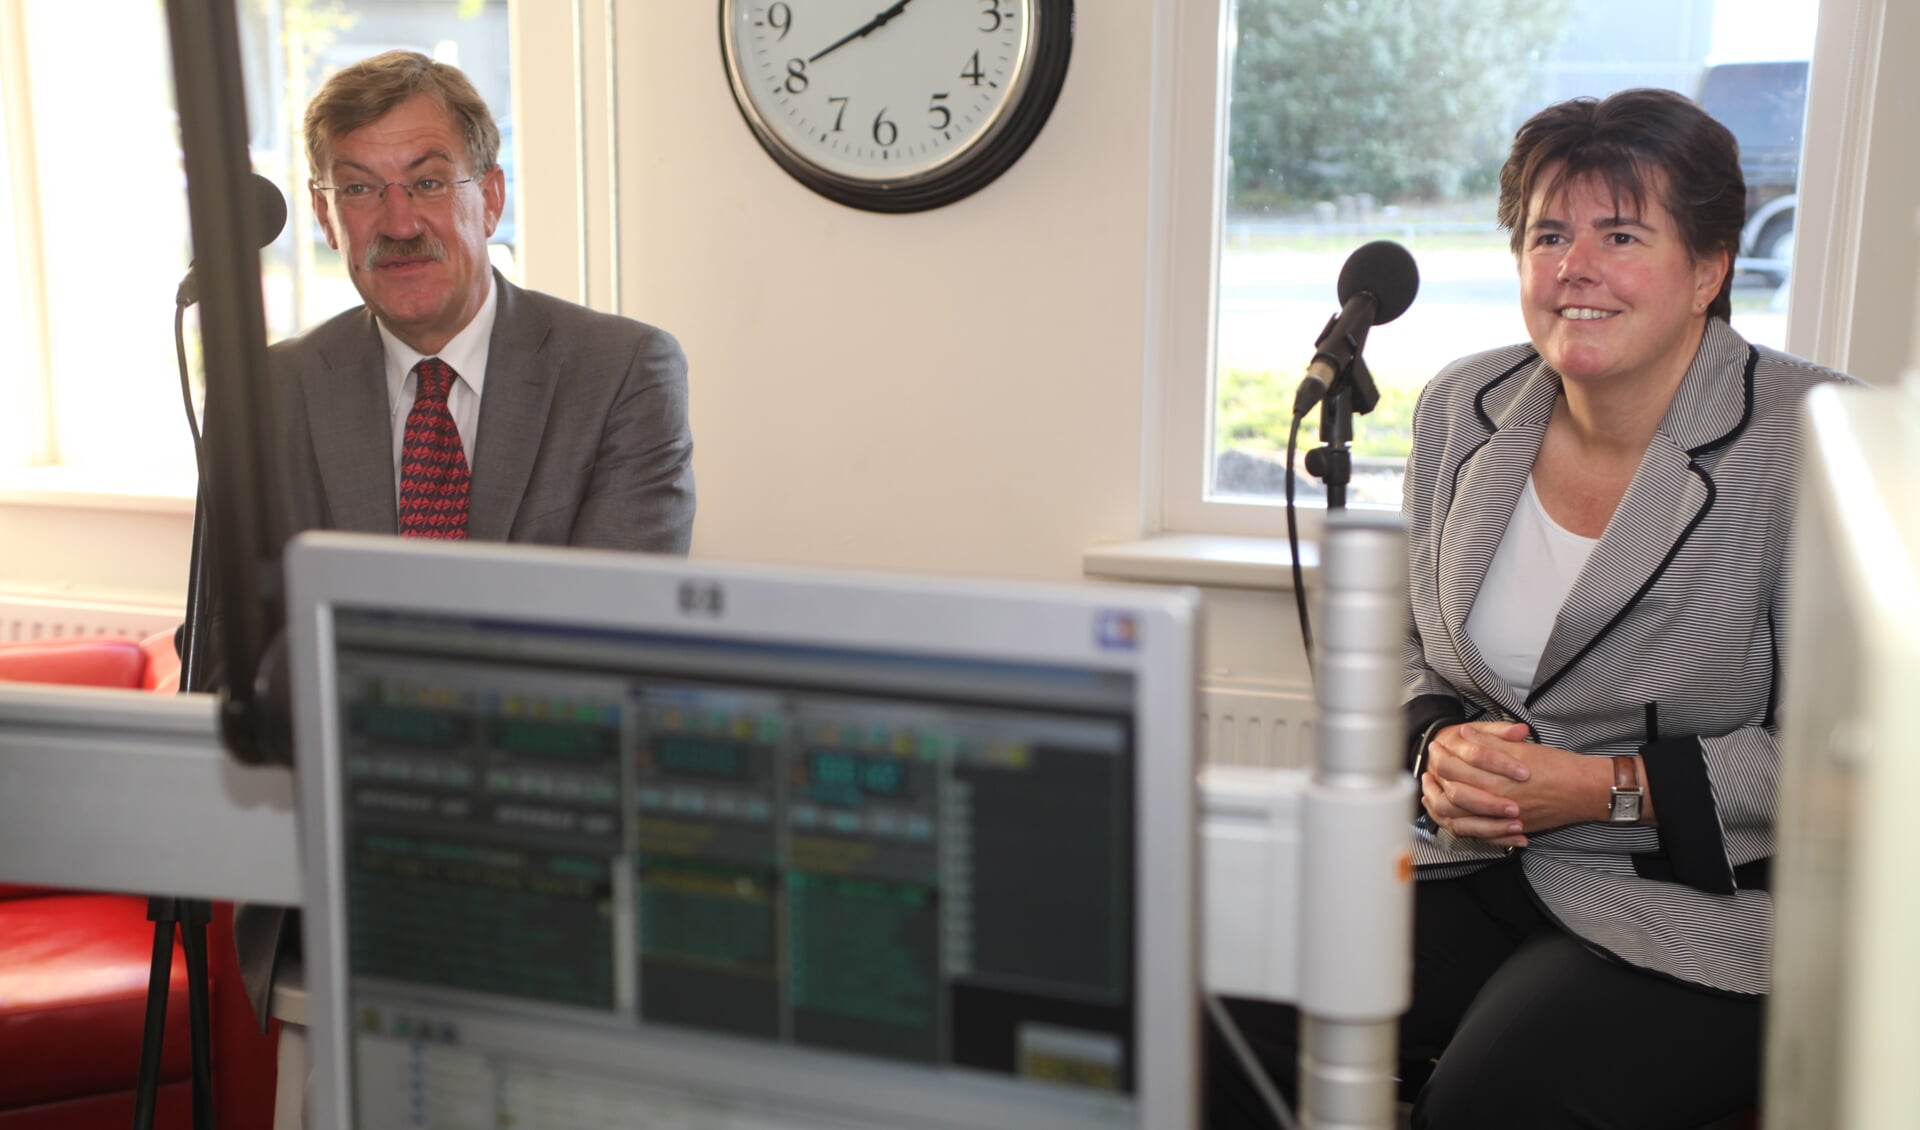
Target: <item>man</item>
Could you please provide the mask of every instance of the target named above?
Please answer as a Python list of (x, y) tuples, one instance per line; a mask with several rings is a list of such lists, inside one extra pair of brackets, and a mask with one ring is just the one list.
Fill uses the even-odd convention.
[[(308, 108), (305, 122), (313, 208), (365, 304), (269, 349), (293, 527), (686, 553), (695, 509), (684, 354), (666, 331), (518, 288), (490, 269), (486, 245), (503, 212), (506, 189), (497, 158), (500, 136), (486, 105), (461, 71), (416, 53), (392, 50), (347, 67), (327, 81)], [(264, 1025), (285, 914), (280, 908), (242, 906), (234, 924), (246, 988)]]
[(313, 208), (365, 304), (270, 349), (270, 365), (282, 403), (293, 526), (686, 553), (695, 507), (684, 354), (668, 332), (515, 287), (489, 268), (487, 241), (502, 216), (506, 184), (496, 159), (500, 136), (486, 106), (462, 72), (415, 53), (392, 50), (333, 75), (308, 107), (305, 123)]

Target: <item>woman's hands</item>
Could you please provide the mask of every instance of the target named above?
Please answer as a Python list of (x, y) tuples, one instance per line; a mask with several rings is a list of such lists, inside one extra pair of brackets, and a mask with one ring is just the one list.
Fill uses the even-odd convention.
[(1611, 758), (1584, 755), (1531, 742), (1529, 727), (1519, 722), (1477, 721), (1445, 727), (1432, 736), (1420, 785), (1424, 806), (1438, 825), (1457, 836), (1482, 840), (1500, 847), (1525, 847), (1528, 835), (1573, 823), (1605, 819), (1613, 778)]

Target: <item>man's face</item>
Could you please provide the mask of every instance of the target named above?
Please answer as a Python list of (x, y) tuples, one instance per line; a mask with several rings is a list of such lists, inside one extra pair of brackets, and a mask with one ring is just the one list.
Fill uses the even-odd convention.
[[(335, 140), (322, 176), (335, 191), (312, 190), (313, 205), (331, 246), (342, 253), (357, 291), (382, 324), (415, 350), (435, 354), (475, 316), (487, 298), (490, 279), (487, 241), (500, 219), (504, 202), (504, 176), (498, 166), (471, 182), (453, 184), (474, 176), (464, 141), (450, 114), (431, 98), (422, 94), (402, 103), (377, 120)], [(405, 189), (426, 178), (454, 185), (447, 194), (433, 201)], [(356, 203), (343, 186), (371, 186)]]

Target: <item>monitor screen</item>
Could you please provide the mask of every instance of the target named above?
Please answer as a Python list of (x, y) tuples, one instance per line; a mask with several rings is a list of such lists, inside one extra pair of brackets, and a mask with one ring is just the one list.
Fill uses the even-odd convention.
[[(750, 615), (687, 618), (677, 582), (674, 624), (489, 608), (425, 609), (369, 593), (316, 603), (326, 738), (301, 770), (324, 764), (333, 833), (322, 949), (339, 977), (342, 1105), (356, 1127), (681, 1125), (722, 1126), (1145, 1126), (1142, 1071), (1156, 1053), (1143, 1020), (1142, 986), (1151, 978), (1140, 929), (1154, 903), (1140, 864), (1145, 758), (1176, 756), (1143, 739), (1142, 621), (1152, 610), (1080, 603), (1086, 644), (1078, 659), (1008, 640), (996, 649), (890, 630), (754, 633)], [(884, 606), (907, 595), (765, 578), (789, 600), (843, 605), (834, 616), (883, 623)], [(521, 562), (528, 591), (573, 593), (565, 554)], [(928, 592), (932, 602), (992, 620), (991, 594)], [(1191, 958), (1157, 977), (1191, 983)]]

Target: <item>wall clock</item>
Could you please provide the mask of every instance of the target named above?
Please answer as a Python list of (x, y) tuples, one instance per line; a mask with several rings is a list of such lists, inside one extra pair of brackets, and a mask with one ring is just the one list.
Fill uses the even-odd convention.
[(844, 205), (880, 212), (913, 212), (949, 205), (989, 184), (1021, 156), (1044, 126), (1064, 82), (1073, 38), (1073, 0), (720, 0), (720, 33), (727, 72), (739, 109), (767, 152), (790, 174), (811, 189)]

